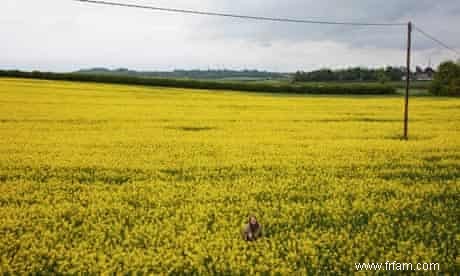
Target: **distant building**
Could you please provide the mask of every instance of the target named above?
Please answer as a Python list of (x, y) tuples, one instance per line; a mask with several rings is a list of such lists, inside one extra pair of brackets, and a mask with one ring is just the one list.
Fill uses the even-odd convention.
[[(422, 81), (432, 81), (434, 77), (435, 72), (431, 67), (427, 67), (423, 70), (419, 69), (421, 67), (417, 67), (417, 68), (416, 72), (411, 74), (411, 80)], [(406, 76), (403, 76), (402, 79), (404, 81), (406, 80)]]

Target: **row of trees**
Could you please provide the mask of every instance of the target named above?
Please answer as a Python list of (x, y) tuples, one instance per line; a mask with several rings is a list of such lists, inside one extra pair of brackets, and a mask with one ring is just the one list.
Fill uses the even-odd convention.
[(400, 81), (406, 72), (404, 67), (389, 67), (378, 69), (371, 69), (367, 68), (353, 67), (355, 68), (341, 69), (339, 70), (323, 69), (310, 72), (297, 71), (294, 77), (294, 81), (301, 82), (314, 82), (337, 81), (378, 81), (383, 83), (387, 81)]
[(269, 79), (277, 79), (286, 78), (284, 74), (280, 73), (252, 70), (226, 70), (228, 69), (220, 70), (185, 70), (163, 71), (138, 71), (121, 68), (119, 69), (112, 70), (105, 68), (94, 68), (90, 69), (78, 70), (76, 73), (83, 74), (111, 75), (118, 76), (150, 77), (171, 78), (179, 78), (202, 79), (216, 79), (239, 78)]
[(445, 62), (440, 65), (437, 71), (434, 76), (434, 79), (430, 88), (430, 92), (435, 95), (446, 96), (460, 96), (460, 59), (457, 63), (450, 61)]
[(396, 94), (395, 88), (388, 85), (363, 83), (364, 84), (354, 83), (347, 84), (333, 83), (325, 85), (312, 83), (294, 84), (279, 82), (281, 83), (257, 82), (243, 82), (239, 81), (229, 82), (214, 81), (208, 80), (184, 79), (152, 78), (120, 75), (107, 75), (67, 73), (60, 73), (42, 72), (36, 71), (32, 72), (12, 71), (4, 71), (0, 70), (0, 77), (30, 78), (34, 79), (59, 80), (122, 84), (168, 87), (216, 90), (229, 90), (255, 92), (284, 93), (305, 94), (342, 94), (371, 95)]

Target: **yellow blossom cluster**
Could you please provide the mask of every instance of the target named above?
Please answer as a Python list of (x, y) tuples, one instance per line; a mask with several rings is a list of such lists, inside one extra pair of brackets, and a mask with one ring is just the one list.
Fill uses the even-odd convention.
[[(305, 96), (240, 93), (11, 79), (0, 79), (0, 273), (114, 273), (179, 274), (236, 274), (311, 275), (323, 273), (347, 274), (355, 272), (356, 262), (438, 262), (443, 272), (454, 274), (460, 272), (460, 99), (415, 97), (410, 102), (410, 140), (400, 140), (402, 129), (402, 98), (398, 96)], [(244, 242), (239, 233), (249, 213), (255, 213), (264, 228), (264, 237), (254, 242)]]

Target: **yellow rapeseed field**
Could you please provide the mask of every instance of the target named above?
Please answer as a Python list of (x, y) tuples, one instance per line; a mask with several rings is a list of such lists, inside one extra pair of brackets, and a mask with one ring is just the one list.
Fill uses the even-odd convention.
[[(146, 273), (241, 274), (256, 272), (281, 275), (355, 272), (355, 262), (438, 262), (443, 272), (460, 272), (460, 99), (421, 97), (410, 99), (410, 141), (401, 141), (403, 102), (400, 96), (305, 96), (240, 93), (11, 79), (0, 79), (0, 272), (77, 273), (142, 272)], [(265, 230), (265, 237), (255, 242), (247, 243), (240, 238), (240, 230), (248, 213), (256, 213)]]

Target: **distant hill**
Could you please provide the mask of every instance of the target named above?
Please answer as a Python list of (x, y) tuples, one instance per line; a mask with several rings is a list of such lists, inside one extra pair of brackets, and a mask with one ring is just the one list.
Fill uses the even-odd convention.
[(163, 71), (136, 71), (123, 68), (111, 70), (106, 68), (92, 68), (90, 69), (84, 69), (74, 72), (78, 74), (90, 74), (120, 76), (152, 77), (167, 78), (201, 79), (216, 80), (231, 80), (248, 81), (271, 80), (287, 79), (291, 76), (286, 73), (280, 73), (252, 70), (243, 70), (239, 71), (235, 70), (185, 70)]

